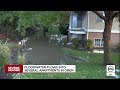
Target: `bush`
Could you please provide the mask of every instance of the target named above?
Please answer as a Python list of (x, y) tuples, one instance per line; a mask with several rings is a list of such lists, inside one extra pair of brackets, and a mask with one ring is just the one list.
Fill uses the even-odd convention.
[(0, 44), (4, 44), (6, 42), (4, 40), (0, 40)]
[(85, 49), (91, 51), (93, 48), (93, 44), (92, 46), (93, 42), (93, 41), (89, 39), (87, 40), (85, 40)]
[(77, 49), (80, 43), (80, 40), (78, 38), (74, 38), (73, 40), (72, 38), (72, 42), (75, 48), (76, 49)]
[(18, 64), (22, 64), (21, 65), (25, 64), (25, 59), (26, 61), (25, 54), (21, 55), (19, 53), (18, 60)]
[(118, 42), (117, 47), (118, 52), (120, 52), (120, 42), (119, 44)]
[(68, 39), (64, 38), (62, 40), (63, 45), (66, 45), (67, 44), (67, 40)]
[(69, 25), (67, 24), (60, 24), (59, 29), (60, 33), (64, 35), (68, 35), (68, 30), (67, 32)]
[(0, 44), (0, 69), (3, 69), (5, 64), (8, 64), (9, 62), (10, 50), (8, 46), (4, 44)]
[(16, 43), (9, 43), (8, 46), (11, 50), (12, 49), (19, 48), (21, 46)]

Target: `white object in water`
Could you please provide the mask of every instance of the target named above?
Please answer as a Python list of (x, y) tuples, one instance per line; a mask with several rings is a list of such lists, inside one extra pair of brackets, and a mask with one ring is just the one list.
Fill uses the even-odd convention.
[(27, 42), (28, 38), (25, 38), (17, 43), (20, 45), (23, 45)]
[(20, 45), (23, 43), (21, 41), (17, 43)]
[(28, 48), (27, 50), (32, 50), (32, 48)]
[(114, 70), (118, 73), (120, 72), (120, 69), (118, 69)]
[(118, 75), (112, 76), (116, 79), (120, 79), (120, 76)]
[(91, 53), (89, 50), (88, 53)]
[(73, 43), (72, 42), (68, 42), (67, 45), (73, 45)]

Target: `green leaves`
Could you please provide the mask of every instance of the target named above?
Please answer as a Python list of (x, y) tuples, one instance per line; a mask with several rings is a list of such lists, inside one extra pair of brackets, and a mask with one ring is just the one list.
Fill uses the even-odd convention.
[(18, 30), (18, 31), (23, 33), (27, 27), (31, 26), (35, 26), (36, 24), (40, 24), (47, 27), (48, 29), (52, 27), (50, 26), (57, 25), (64, 19), (62, 19), (65, 14), (64, 11), (0, 11), (0, 23), (4, 22), (7, 18), (9, 22), (12, 22), (16, 16), (17, 17), (19, 18), (17, 22), (17, 26), (16, 30)]

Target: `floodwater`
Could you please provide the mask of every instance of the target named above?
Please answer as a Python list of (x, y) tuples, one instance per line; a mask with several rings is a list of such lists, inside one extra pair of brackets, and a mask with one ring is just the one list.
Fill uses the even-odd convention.
[(61, 48), (49, 47), (49, 44), (48, 39), (40, 39), (38, 40), (28, 40), (27, 43), (27, 48), (32, 48), (32, 50), (28, 50), (26, 55), (26, 59), (28, 63), (29, 62), (28, 64), (41, 65), (54, 65), (58, 64), (58, 60), (57, 62), (58, 57), (63, 55), (63, 54), (60, 49)]

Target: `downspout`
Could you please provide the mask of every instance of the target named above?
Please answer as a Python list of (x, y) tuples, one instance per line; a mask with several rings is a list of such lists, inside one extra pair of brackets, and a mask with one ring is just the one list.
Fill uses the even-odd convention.
[(87, 35), (86, 39), (88, 40), (89, 32), (89, 10), (87, 13), (87, 19), (88, 19), (87, 23), (88, 21), (87, 26)]

